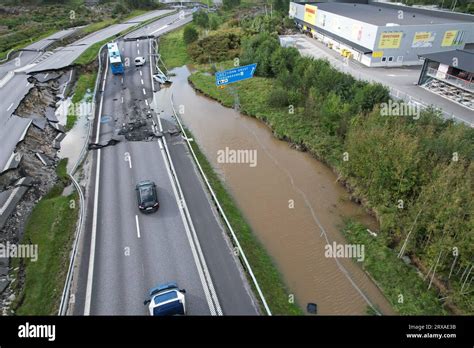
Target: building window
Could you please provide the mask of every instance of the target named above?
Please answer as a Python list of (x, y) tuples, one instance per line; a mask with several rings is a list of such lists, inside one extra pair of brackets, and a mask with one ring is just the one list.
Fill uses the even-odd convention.
[(387, 58), (388, 57), (383, 56), (385, 57), (382, 57), (381, 61), (384, 62), (386, 62)]
[(388, 59), (389, 62), (392, 62), (393, 60), (393, 56), (390, 56)]

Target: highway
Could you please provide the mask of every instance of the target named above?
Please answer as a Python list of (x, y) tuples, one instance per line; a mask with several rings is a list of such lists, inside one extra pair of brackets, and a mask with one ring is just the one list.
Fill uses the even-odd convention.
[[(196, 169), (179, 135), (170, 135), (165, 131), (175, 128), (166, 91), (153, 92), (160, 88), (152, 82), (150, 60), (151, 43), (149, 39), (133, 40), (132, 36), (118, 43), (124, 57), (146, 56), (148, 61), (143, 67), (127, 66), (124, 76), (113, 76), (109, 68), (102, 83), (102, 94), (93, 142), (105, 144), (112, 138), (119, 138), (122, 142), (93, 151), (94, 161), (88, 196), (86, 226), (79, 265), (78, 280), (75, 296), (74, 314), (98, 315), (107, 314), (146, 315), (147, 307), (143, 305), (148, 289), (159, 283), (175, 281), (186, 290), (188, 315), (259, 314), (256, 302), (236, 256), (212, 206)], [(156, 213), (147, 215), (139, 213), (134, 189), (137, 181), (152, 180), (157, 184), (160, 207)], [(148, 36), (165, 24), (156, 23), (138, 34)], [(189, 19), (183, 19), (165, 28), (181, 25)]]

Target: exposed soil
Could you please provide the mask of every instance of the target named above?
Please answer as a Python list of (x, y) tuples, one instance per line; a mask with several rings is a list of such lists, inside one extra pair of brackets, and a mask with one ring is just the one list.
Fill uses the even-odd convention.
[[(39, 128), (32, 123), (23, 141), (17, 145), (16, 152), (23, 156), (18, 167), (0, 174), (0, 192), (11, 188), (16, 181), (23, 177), (31, 177), (33, 180), (29, 188), (16, 207), (0, 231), (0, 243), (17, 243), (22, 240), (23, 233), (29, 217), (35, 205), (59, 180), (56, 173), (56, 167), (59, 161), (57, 150), (53, 145), (55, 139), (61, 132), (51, 125), (55, 124), (47, 121), (43, 130)], [(62, 92), (64, 82), (69, 76), (69, 70), (60, 72), (52, 79), (45, 82), (39, 82), (32, 76), (29, 81), (36, 84), (25, 97), (15, 112), (16, 116), (28, 118), (45, 119), (47, 114), (51, 117), (51, 113), (56, 107), (56, 103), (60, 98), (56, 95)], [(24, 280), (20, 269), (19, 279), (8, 279), (10, 284), (0, 296), (0, 309), (3, 315), (11, 314), (9, 306), (15, 299), (12, 283), (21, 288)], [(40, 153), (50, 161), (46, 166), (35, 154)], [(8, 269), (10, 275), (12, 270)], [(7, 272), (0, 272), (1, 275)]]

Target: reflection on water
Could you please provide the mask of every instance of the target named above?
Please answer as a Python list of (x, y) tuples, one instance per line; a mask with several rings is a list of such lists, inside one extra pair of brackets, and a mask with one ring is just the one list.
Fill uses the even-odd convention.
[[(344, 218), (351, 217), (363, 222), (373, 230), (377, 230), (377, 222), (356, 204), (350, 201), (347, 192), (337, 181), (333, 172), (308, 154), (293, 149), (285, 142), (276, 139), (264, 124), (250, 117), (244, 116), (231, 109), (225, 108), (218, 103), (195, 92), (186, 81), (190, 71), (185, 67), (174, 70), (172, 89), (176, 105), (184, 105), (183, 121), (192, 132), (201, 148), (228, 188), (253, 230), (275, 261), (291, 292), (303, 308), (309, 302), (318, 303), (318, 314), (365, 314), (369, 302), (376, 305), (383, 314), (394, 314), (387, 300), (353, 259), (325, 257), (325, 246), (334, 242), (341, 244), (346, 243), (340, 231)], [(256, 166), (251, 166), (247, 160), (250, 153), (236, 150), (256, 151)]]

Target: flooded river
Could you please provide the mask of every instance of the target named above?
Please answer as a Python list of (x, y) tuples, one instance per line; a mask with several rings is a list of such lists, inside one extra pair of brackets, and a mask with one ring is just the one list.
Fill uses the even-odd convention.
[[(383, 314), (393, 314), (391, 307), (380, 291), (362, 270), (354, 259), (325, 257), (325, 245), (334, 243), (345, 244), (341, 231), (344, 217), (351, 217), (366, 224), (373, 231), (377, 230), (377, 222), (364, 212), (361, 207), (351, 202), (345, 189), (336, 182), (336, 176), (332, 171), (309, 155), (291, 148), (288, 143), (275, 139), (268, 127), (259, 121), (241, 114), (195, 92), (186, 80), (190, 72), (185, 66), (174, 70), (173, 84), (166, 94), (173, 92), (176, 105), (184, 105), (183, 121), (192, 132), (205, 155), (219, 174), (255, 233), (277, 265), (290, 291), (304, 309), (308, 302), (318, 303), (318, 314), (365, 314), (370, 302)], [(232, 150), (249, 150), (256, 156), (253, 162), (233, 163)]]

